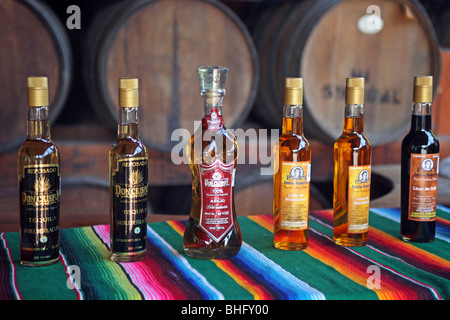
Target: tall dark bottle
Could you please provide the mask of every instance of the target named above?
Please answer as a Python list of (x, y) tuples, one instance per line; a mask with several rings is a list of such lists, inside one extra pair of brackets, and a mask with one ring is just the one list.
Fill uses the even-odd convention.
[(146, 147), (141, 141), (139, 135), (139, 121), (138, 117), (139, 101), (139, 86), (137, 78), (119, 78), (119, 106), (117, 140), (109, 152), (110, 188), (110, 244), (111, 260), (118, 262), (133, 262), (143, 260), (146, 255), (148, 196), (148, 173), (149, 155)]
[(435, 235), (435, 229), (439, 160), (439, 143), (431, 128), (432, 86), (433, 77), (429, 76), (416, 76), (414, 80), (413, 99), (411, 125), (411, 129), (402, 142), (401, 157), (401, 238), (406, 241), (425, 242), (433, 242)]
[(59, 229), (61, 180), (60, 175), (60, 157), (58, 149), (51, 139), (49, 115), (48, 81), (47, 77), (27, 77), (28, 108), (27, 139), (18, 151), (18, 174), (20, 205), (20, 263), (27, 266), (43, 266), (53, 264), (59, 260)]

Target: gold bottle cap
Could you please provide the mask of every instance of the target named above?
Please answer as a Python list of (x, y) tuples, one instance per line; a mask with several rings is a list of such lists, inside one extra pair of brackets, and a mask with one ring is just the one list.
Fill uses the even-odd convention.
[(284, 79), (286, 80), (285, 81), (284, 106), (285, 105), (302, 105), (303, 103), (303, 79), (301, 78), (296, 78), (288, 77)]
[(415, 76), (414, 78), (413, 97), (413, 102), (418, 103), (424, 102), (428, 102), (431, 103), (432, 101), (433, 81), (433, 77), (431, 76)]
[(48, 77), (41, 77), (31, 76), (27, 78), (28, 106), (49, 106), (48, 91)]
[(139, 107), (139, 91), (138, 78), (119, 78), (119, 107)]
[(356, 77), (354, 78), (347, 78), (346, 81), (345, 104), (364, 104), (364, 78), (360, 77)]

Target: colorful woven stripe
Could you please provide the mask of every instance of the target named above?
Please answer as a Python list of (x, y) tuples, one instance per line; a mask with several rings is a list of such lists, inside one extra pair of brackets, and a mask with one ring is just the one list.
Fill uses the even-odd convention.
[(0, 290), (0, 300), (15, 299), (20, 299), (22, 298), (19, 291), (17, 289), (17, 285), (15, 276), (16, 274), (15, 266), (11, 255), (11, 251), (8, 247), (8, 245), (4, 234), (1, 234), (0, 238), (0, 242), (3, 254), (0, 255), (0, 273), (0, 288), (7, 288), (11, 290)]
[(147, 256), (143, 261), (132, 263), (114, 263), (109, 258), (109, 226), (105, 225), (61, 230), (61, 247), (60, 262), (50, 266), (38, 268), (23, 267), (19, 262), (19, 233), (0, 233), (0, 300), (38, 299), (109, 300), (185, 300), (190, 299), (227, 300), (248, 300), (365, 299), (420, 299), (450, 299), (450, 209), (438, 205), (437, 233), (433, 243), (405, 243), (399, 239), (399, 209), (371, 209), (370, 218), (369, 243), (363, 247), (344, 247), (334, 244), (332, 237), (332, 212), (328, 210), (311, 212), (308, 248), (302, 251), (283, 251), (273, 248), (273, 217), (268, 215), (258, 215), (239, 218), (244, 240), (241, 250), (237, 256), (226, 260), (213, 260), (193, 259), (186, 256), (183, 251), (182, 237), (186, 221), (171, 221), (149, 224), (147, 230)]

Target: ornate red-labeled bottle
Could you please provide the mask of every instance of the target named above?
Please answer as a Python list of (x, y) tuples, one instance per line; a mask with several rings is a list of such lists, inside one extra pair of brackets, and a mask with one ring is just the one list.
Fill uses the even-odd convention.
[(222, 103), (225, 92), (224, 87), (228, 71), (227, 68), (215, 66), (199, 67), (198, 72), (203, 100), (203, 113), (202, 124), (192, 136), (187, 147), (187, 154), (192, 175), (192, 202), (190, 214), (183, 237), (184, 252), (190, 257), (208, 259), (222, 259), (234, 256), (239, 252), (242, 242), (242, 237), (236, 214), (234, 202), (234, 181), (238, 152), (237, 139), (225, 126), (222, 116)]
[(139, 134), (138, 110), (139, 104), (139, 90), (137, 78), (120, 78), (119, 83), (119, 108), (117, 141), (111, 148), (109, 154), (110, 188), (110, 242), (111, 260), (118, 262), (130, 262), (142, 260), (146, 255), (147, 225), (148, 195), (148, 152), (144, 144), (140, 141)]
[(435, 237), (435, 230), (439, 161), (439, 142), (432, 130), (431, 119), (432, 93), (432, 84), (433, 78), (429, 76), (418, 76), (414, 78), (411, 129), (402, 142), (401, 155), (401, 238), (406, 241), (425, 242), (432, 242)]
[(29, 106), (27, 128), (27, 137), (25, 142), (18, 151), (18, 171), (20, 206), (20, 263), (28, 266), (42, 266), (52, 264), (59, 260), (59, 227), (60, 205), (60, 159), (58, 150), (51, 139), (49, 117), (48, 81), (47, 77), (28, 77), (27, 81)]
[(310, 193), (311, 149), (309, 143), (303, 134), (303, 78), (285, 78), (285, 91), (283, 113), (283, 124), (282, 133), (274, 149), (275, 169), (273, 178), (274, 198), (273, 204), (274, 224), (274, 246), (279, 249), (288, 250), (301, 250), (307, 248), (308, 236), (309, 202)]
[(372, 147), (363, 130), (364, 116), (364, 78), (347, 78), (346, 83), (345, 108), (343, 132), (334, 145), (334, 185), (333, 198), (334, 220), (334, 239), (337, 244), (348, 246), (362, 246), (366, 244), (368, 238), (369, 220), (370, 187), (371, 183), (371, 165)]

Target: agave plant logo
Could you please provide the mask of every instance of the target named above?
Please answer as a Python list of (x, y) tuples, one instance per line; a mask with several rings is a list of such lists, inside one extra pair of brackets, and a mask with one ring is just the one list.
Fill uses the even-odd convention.
[(43, 176), (44, 177), (40, 177), (35, 181), (34, 186), (34, 188), (36, 193), (44, 194), (48, 192), (50, 188), (50, 182), (48, 178)]
[(129, 175), (129, 184), (134, 185), (140, 184), (144, 179), (142, 172), (139, 170), (132, 170)]

